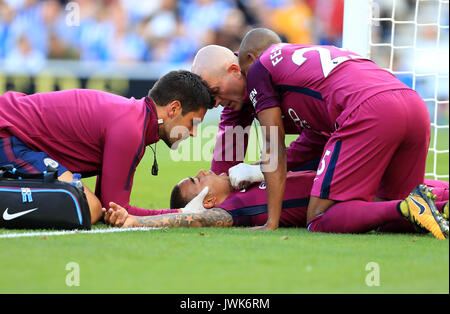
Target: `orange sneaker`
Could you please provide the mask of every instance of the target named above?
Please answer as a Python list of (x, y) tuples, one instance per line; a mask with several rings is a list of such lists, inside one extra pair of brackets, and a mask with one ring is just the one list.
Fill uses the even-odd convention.
[(449, 226), (448, 221), (445, 220), (436, 208), (433, 199), (433, 195), (426, 185), (420, 185), (415, 188), (405, 200), (399, 203), (398, 210), (401, 215), (420, 228), (431, 232), (436, 238), (443, 239), (447, 239), (449, 234)]

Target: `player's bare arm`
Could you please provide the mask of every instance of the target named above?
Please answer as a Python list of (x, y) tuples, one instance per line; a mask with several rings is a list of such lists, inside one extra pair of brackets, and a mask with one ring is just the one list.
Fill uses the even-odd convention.
[[(264, 132), (265, 144), (265, 150), (262, 157), (261, 163), (267, 189), (268, 220), (265, 225), (254, 229), (270, 230), (274, 230), (278, 228), (281, 211), (286, 179), (286, 158), (285, 135), (283, 123), (281, 115), (281, 109), (277, 106), (263, 110), (258, 113), (258, 119)], [(274, 139), (277, 142), (273, 143)]]
[(143, 217), (135, 217), (140, 226), (151, 227), (227, 227), (232, 226), (233, 222), (232, 216), (225, 210), (218, 208), (214, 208), (202, 213), (193, 214), (185, 213), (177, 213)]
[(307, 222), (309, 222), (314, 218), (326, 212), (332, 205), (336, 203), (334, 200), (324, 199), (313, 196), (311, 196), (310, 199), (308, 206), (307, 213)]
[(135, 216), (129, 215), (125, 209), (114, 203), (110, 203), (111, 207), (109, 211), (105, 213), (105, 223), (118, 227), (227, 227), (232, 226), (233, 222), (232, 216), (225, 210), (218, 208), (214, 208), (201, 213), (175, 213), (152, 216)]

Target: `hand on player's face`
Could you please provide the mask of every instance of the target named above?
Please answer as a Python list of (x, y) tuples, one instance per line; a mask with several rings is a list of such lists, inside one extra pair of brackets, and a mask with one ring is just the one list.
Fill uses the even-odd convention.
[(230, 184), (229, 177), (225, 174), (217, 175), (210, 171), (200, 170), (195, 177), (190, 177), (180, 182), (179, 186), (183, 194), (189, 199), (191, 199), (200, 193), (205, 187), (209, 187), (209, 194), (213, 196), (217, 196), (217, 194), (229, 188)]

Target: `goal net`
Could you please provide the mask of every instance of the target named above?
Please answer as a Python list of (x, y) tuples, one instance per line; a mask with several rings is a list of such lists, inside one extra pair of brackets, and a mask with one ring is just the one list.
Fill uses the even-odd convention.
[(418, 92), (427, 104), (431, 122), (431, 136), (426, 173), (426, 178), (448, 180), (449, 176), (449, 0), (345, 0), (344, 15), (343, 47), (356, 52), (371, 59), (381, 67), (390, 71), (406, 84)]

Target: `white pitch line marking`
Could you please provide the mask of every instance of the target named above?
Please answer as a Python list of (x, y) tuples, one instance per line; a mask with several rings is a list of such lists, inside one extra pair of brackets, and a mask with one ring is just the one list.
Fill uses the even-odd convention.
[(36, 232), (14, 233), (10, 233), (0, 234), (0, 239), (11, 238), (33, 237), (46, 236), (58, 236), (62, 235), (85, 234), (90, 234), (113, 233), (119, 232), (138, 231), (147, 231), (160, 229), (162, 228), (150, 227), (138, 227), (136, 228), (109, 228), (105, 229), (83, 230), (74, 230), (54, 231)]

